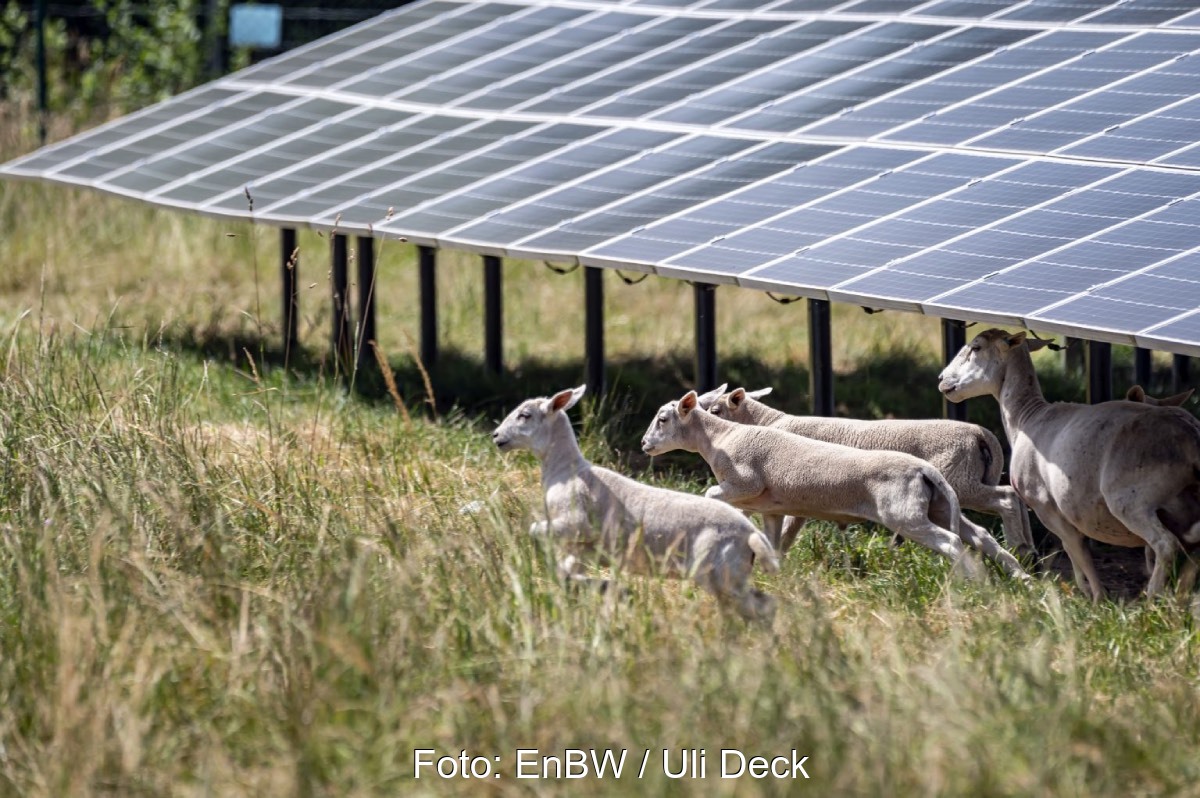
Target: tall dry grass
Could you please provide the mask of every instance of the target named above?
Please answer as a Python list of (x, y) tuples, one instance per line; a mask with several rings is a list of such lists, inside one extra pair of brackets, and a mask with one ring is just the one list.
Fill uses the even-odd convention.
[[(955, 584), (941, 559), (858, 528), (811, 527), (777, 576), (758, 578), (782, 603), (772, 634), (721, 617), (710, 598), (677, 581), (629, 580), (626, 600), (567, 592), (524, 530), (539, 506), (537, 466), (529, 456), (500, 457), (486, 435), (500, 408), (520, 392), (581, 382), (582, 279), (521, 262), (506, 265), (506, 381), (482, 378), (478, 260), (447, 254), (438, 273), (444, 362), (430, 374), (442, 416), (423, 410), (424, 384), (408, 353), (417, 330), (411, 249), (391, 241), (380, 245), (380, 343), (408, 418), (388, 395), (374, 402), (344, 392), (323, 357), (328, 333), (327, 239), (301, 234), (302, 336), (307, 358), (286, 367), (272, 356), (279, 316), (272, 298), (279, 240), (271, 229), (183, 216), (80, 191), (0, 182), (0, 332), (0, 795), (163, 795), (634, 794), (997, 795), (1168, 795), (1197, 793), (1197, 640), (1190, 606), (1177, 600), (1090, 605), (1061, 582)], [(698, 492), (704, 473), (683, 461), (653, 473), (621, 441), (646, 423), (640, 413), (690, 381), (691, 297), (685, 284), (654, 280), (633, 287), (608, 279), (608, 346), (618, 391), (581, 414), (582, 445), (589, 456), (654, 481)], [(936, 322), (910, 315), (837, 309), (839, 396), (858, 415), (935, 411)], [(718, 317), (722, 364), (740, 380), (777, 379), (785, 402), (802, 405), (806, 346), (802, 305), (777, 306), (758, 293), (720, 289)], [(516, 748), (562, 749), (629, 750), (622, 781), (516, 780)], [(713, 778), (722, 747), (754, 754), (806, 754), (809, 782)], [(497, 779), (413, 779), (416, 748), (500, 757)], [(704, 748), (710, 779), (668, 780), (661, 755)], [(635, 768), (646, 748), (653, 752), (642, 780)]]

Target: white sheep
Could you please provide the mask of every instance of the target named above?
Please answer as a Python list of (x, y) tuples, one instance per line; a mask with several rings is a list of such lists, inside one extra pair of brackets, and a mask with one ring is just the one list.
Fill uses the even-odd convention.
[(566, 413), (585, 393), (585, 386), (556, 393), (553, 397), (528, 399), (513, 410), (493, 432), (493, 440), (501, 451), (529, 449), (540, 459), (547, 520), (534, 522), (529, 531), (535, 535), (552, 535), (571, 552), (560, 561), (560, 570), (576, 579), (584, 557), (596, 557), (636, 573), (661, 572), (676, 576), (690, 576), (699, 585), (715, 595), (719, 603), (749, 620), (771, 623), (776, 600), (749, 584), (755, 557), (766, 571), (777, 572), (780, 564), (771, 543), (747, 518), (726, 504), (699, 496), (643, 484), (605, 468), (591, 464), (583, 456)]
[(1010, 479), (1014, 488), (1048, 528), (1060, 538), (1073, 566), (1077, 584), (1097, 601), (1105, 595), (1084, 536), (1119, 546), (1152, 548), (1156, 557), (1146, 593), (1153, 596), (1164, 589), (1169, 569), (1181, 551), (1200, 545), (1200, 422), (1182, 409), (1121, 400), (1092, 405), (1048, 402), (1043, 396), (1029, 352), (1045, 344), (1039, 340), (1027, 340), (1025, 333), (991, 329), (976, 336), (940, 374), (939, 388), (951, 402), (988, 394), (998, 399), (1003, 423), (1011, 444)]
[(978, 566), (964, 555), (963, 540), (991, 557), (1014, 576), (1027, 578), (1019, 563), (988, 534), (963, 520), (956, 495), (941, 473), (930, 464), (911, 455), (890, 451), (867, 451), (802, 437), (779, 429), (738, 424), (701, 409), (696, 392), (692, 391), (660, 408), (642, 440), (643, 451), (653, 456), (677, 449), (699, 453), (706, 460), (719, 482), (705, 493), (743, 510), (763, 513), (776, 531), (783, 515), (816, 518), (842, 524), (865, 520), (876, 522), (963, 565), (968, 574), (978, 575)]
[[(905, 452), (928, 462), (940, 471), (954, 490), (962, 507), (1001, 516), (1006, 541), (1024, 555), (1034, 555), (1035, 551), (1027, 510), (1011, 486), (999, 484), (1005, 457), (999, 441), (993, 433), (977, 425), (953, 420), (866, 420), (789, 415), (757, 400), (771, 391), (770, 387), (749, 393), (740, 387), (726, 394), (723, 387), (700, 396), (701, 405), (715, 415), (740, 423), (771, 427), (818, 440), (869, 450), (891, 450)], [(786, 522), (781, 538), (783, 550), (791, 543), (804, 519)]]

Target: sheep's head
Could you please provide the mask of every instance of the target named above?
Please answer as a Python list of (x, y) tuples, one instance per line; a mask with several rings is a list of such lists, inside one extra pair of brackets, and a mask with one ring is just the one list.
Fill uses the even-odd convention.
[(757, 399), (770, 393), (772, 389), (769, 387), (750, 392), (740, 387), (724, 394), (717, 400), (705, 408), (714, 415), (735, 422), (753, 424), (754, 420), (749, 411), (748, 399)]
[(690, 391), (679, 400), (668, 402), (659, 409), (642, 439), (642, 448), (644, 452), (653, 456), (679, 449), (694, 450), (688, 446), (688, 431), (696, 411), (700, 408), (699, 399), (695, 391)]
[(1032, 352), (1046, 344), (1039, 339), (1028, 340), (1024, 331), (1011, 334), (1003, 330), (991, 329), (977, 335), (955, 357), (940, 374), (939, 389), (950, 401), (959, 402), (972, 397), (988, 394), (999, 396), (1010, 353), (1019, 348), (1026, 347)]
[(516, 407), (498, 426), (492, 434), (493, 441), (501, 451), (529, 449), (540, 455), (548, 450), (556, 419), (576, 404), (586, 391), (586, 385), (561, 391), (548, 398), (537, 398), (526, 400)]

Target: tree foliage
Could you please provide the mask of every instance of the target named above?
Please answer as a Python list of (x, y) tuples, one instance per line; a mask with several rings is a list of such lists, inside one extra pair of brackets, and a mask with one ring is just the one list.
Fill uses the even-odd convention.
[[(49, 113), (71, 116), (77, 124), (134, 110), (194, 86), (205, 78), (205, 18), (200, 0), (166, 0), (151, 3), (128, 0), (89, 0), (84, 3), (57, 4), (45, 23), (46, 67)], [(0, 101), (31, 107), (36, 103), (37, 75), (33, 14), (11, 0), (0, 11), (0, 73), (7, 77), (0, 84)], [(219, 1), (217, 22), (223, 21), (229, 0)]]

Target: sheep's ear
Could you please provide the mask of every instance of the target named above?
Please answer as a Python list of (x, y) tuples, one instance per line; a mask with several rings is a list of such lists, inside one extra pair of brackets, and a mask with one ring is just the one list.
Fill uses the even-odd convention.
[(559, 392), (550, 399), (549, 412), (564, 411), (569, 409), (575, 405), (584, 394), (586, 390), (586, 384), (573, 389), (567, 389)]
[(1024, 330), (1019, 332), (1007, 335), (1004, 338), (1005, 343), (1009, 348), (1014, 348), (1026, 342), (1027, 338), (1027, 334)]
[(677, 407), (677, 412), (681, 418), (686, 418), (690, 413), (698, 407), (698, 396), (695, 391), (690, 391), (679, 400)]
[(1134, 385), (1128, 389), (1125, 398), (1127, 400), (1140, 403), (1144, 402), (1146, 395), (1144, 389), (1139, 385)]
[(1189, 389), (1186, 391), (1160, 401), (1160, 403), (1167, 402), (1174, 406), (1182, 406), (1193, 394), (1195, 389)]
[(722, 396), (726, 389), (727, 384), (723, 384), (718, 387), (710, 391), (698, 396), (698, 403), (701, 408), (707, 410)]
[(755, 390), (755, 391), (746, 392), (746, 396), (750, 398), (757, 399), (770, 394), (774, 388), (769, 386), (764, 388)]
[(729, 398), (729, 404), (736, 409), (747, 397), (747, 393), (744, 388), (739, 387), (730, 393)]
[(1035, 352), (1049, 345), (1051, 341), (1045, 339), (1034, 338), (1030, 339), (1026, 339), (1027, 346), (1030, 352)]
[(1160, 406), (1166, 406), (1177, 407), (1181, 406), (1190, 398), (1195, 389), (1190, 389), (1186, 391), (1172, 396), (1159, 398), (1156, 403)]

